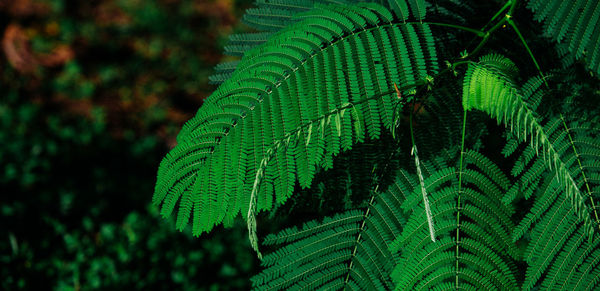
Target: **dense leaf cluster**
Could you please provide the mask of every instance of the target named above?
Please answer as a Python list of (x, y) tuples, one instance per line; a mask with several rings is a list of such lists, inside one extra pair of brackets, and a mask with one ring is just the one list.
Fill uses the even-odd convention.
[[(243, 19), (258, 32), (234, 35), (225, 51), (242, 59), (219, 65), (211, 81), (221, 84), (178, 135), (178, 144), (161, 162), (153, 201), (167, 217), (176, 212), (178, 229), (185, 229), (190, 220), (194, 236), (223, 223), (228, 226), (240, 212), (247, 221), (249, 238), (265, 269), (251, 280), (257, 289), (283, 289), (514, 290), (594, 290), (600, 287), (600, 115), (598, 82), (600, 1), (465, 1), (381, 0), (377, 1), (313, 0), (259, 0)], [(330, 197), (342, 197), (332, 214), (267, 235), (260, 246), (261, 224), (256, 224), (261, 211), (277, 218), (294, 216), (294, 211), (285, 211), (287, 204), (306, 200), (305, 195), (316, 195), (312, 202), (318, 204)], [(356, 173), (370, 172), (365, 182), (355, 179)], [(363, 195), (355, 195), (351, 186), (361, 183)], [(372, 155), (376, 144), (382, 153)], [(264, 258), (259, 250), (269, 250)], [(553, 39), (540, 37), (540, 31)], [(361, 160), (346, 158), (359, 155)]]

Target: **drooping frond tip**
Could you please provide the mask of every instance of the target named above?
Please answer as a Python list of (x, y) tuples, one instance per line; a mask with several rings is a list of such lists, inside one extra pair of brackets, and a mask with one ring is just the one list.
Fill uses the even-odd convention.
[(466, 110), (475, 109), (482, 110), (506, 125), (517, 139), (524, 141), (529, 140), (531, 147), (535, 150), (536, 154), (542, 156), (548, 169), (552, 171), (564, 189), (566, 195), (578, 216), (583, 220), (588, 234), (593, 237), (594, 229), (590, 208), (585, 202), (585, 197), (575, 181), (573, 172), (566, 166), (554, 144), (551, 142), (548, 134), (542, 125), (542, 120), (535, 114), (524, 100), (522, 93), (515, 81), (516, 67), (511, 61), (501, 55), (489, 55), (481, 58), (480, 63), (471, 63), (465, 75), (463, 89), (463, 105)]

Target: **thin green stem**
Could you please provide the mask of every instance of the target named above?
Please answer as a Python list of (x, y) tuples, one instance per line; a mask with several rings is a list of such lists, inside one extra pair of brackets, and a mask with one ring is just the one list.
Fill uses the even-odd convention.
[[(512, 13), (512, 9), (514, 9), (515, 1), (508, 0), (503, 6), (481, 29), (484, 33), (484, 38), (486, 34), (490, 32), (485, 30), (487, 29), (486, 28), (492, 24), (504, 11), (510, 7), (510, 13)], [(477, 47), (472, 54), (473, 54), (481, 48), (485, 42), (482, 43), (480, 42)], [(466, 47), (470, 47), (473, 42), (476, 39), (471, 39), (473, 40), (470, 40)], [(467, 56), (462, 56), (464, 58)]]
[(377, 193), (379, 185), (376, 185), (374, 192), (370, 199), (367, 209), (364, 214), (363, 218), (355, 243), (351, 256), (350, 261), (346, 275), (344, 283), (345, 284), (344, 289), (345, 291), (347, 285), (349, 281), (351, 270), (353, 266), (354, 259), (356, 255), (358, 246), (360, 242), (362, 234), (362, 231), (364, 231), (366, 225), (366, 221), (369, 215), (370, 210), (373, 205), (375, 198), (375, 194)]
[(459, 264), (459, 254), (460, 232), (459, 233), (460, 225), (460, 220), (461, 198), (462, 184), (463, 162), (463, 157), (465, 140), (466, 130), (467, 111), (464, 110), (463, 118), (463, 122), (461, 142), (461, 146), (459, 162), (459, 176), (458, 191), (457, 204), (456, 227), (456, 238), (455, 261), (455, 282), (457, 290), (459, 286), (458, 280)]
[(549, 88), (549, 86), (542, 72), (541, 68), (532, 52), (524, 38), (517, 26), (515, 22), (510, 18), (507, 19), (507, 20), (509, 24), (514, 30), (518, 36), (527, 51), (533, 62), (535, 66), (543, 80), (546, 87)]
[(512, 6), (513, 1), (507, 1), (504, 5), (486, 24), (482, 29), (483, 31), (486, 28), (507, 9)]
[[(378, 193), (379, 189), (379, 179), (376, 179), (376, 184), (366, 210), (363, 216), (362, 222), (359, 230), (351, 256), (350, 261), (346, 275), (345, 280), (344, 290), (346, 290), (348, 285), (352, 268), (354, 264), (353, 264), (362, 235), (362, 232), (365, 230), (366, 222), (369, 216), (370, 210), (374, 205), (375, 199)], [(389, 161), (393, 160), (395, 152), (391, 151), (388, 161), (380, 171), (380, 173), (385, 173), (389, 165)], [(374, 173), (376, 169), (374, 166), (371, 172)]]
[(515, 10), (517, 5), (519, 1), (517, 0), (513, 0), (515, 1), (509, 1), (512, 2), (508, 13), (507, 14), (509, 17), (513, 15), (514, 10)]
[[(504, 25), (508, 22), (511, 21), (512, 15), (517, 5), (518, 0), (508, 1), (504, 6), (490, 21), (490, 23), (501, 14), (501, 12), (505, 10), (507, 5), (510, 5), (509, 11), (504, 15), (506, 16), (501, 19), (492, 27), (488, 30), (484, 32), (483, 38), (474, 50), (468, 54), (463, 58), (476, 54), (487, 42), (491, 34), (498, 29)], [(489, 23), (484, 26), (484, 27), (488, 27)]]
[(486, 31), (484, 37), (474, 50), (466, 55), (467, 57), (476, 54), (487, 42), (492, 33), (506, 23), (509, 18), (508, 14), (507, 17), (502, 18), (501, 20), (496, 23), (493, 27)]

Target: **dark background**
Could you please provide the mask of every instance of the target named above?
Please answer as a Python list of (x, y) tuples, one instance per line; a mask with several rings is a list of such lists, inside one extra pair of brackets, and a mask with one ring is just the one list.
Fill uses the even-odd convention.
[(2, 198), (0, 209), (0, 244), (1, 290), (57, 290), (186, 289), (248, 289), (250, 276), (257, 272), (258, 262), (248, 245), (245, 224), (241, 221), (231, 229), (218, 229), (200, 239), (193, 238), (190, 232), (177, 233), (172, 220), (164, 220), (150, 203), (159, 162), (169, 149), (174, 146), (176, 134), (183, 123), (195, 113), (204, 98), (216, 89), (207, 82), (213, 66), (223, 60), (221, 52), (230, 33), (247, 29), (238, 21), (243, 11), (251, 5), (252, 0), (101, 0), (91, 1), (47, 0), (0, 0), (0, 194)]

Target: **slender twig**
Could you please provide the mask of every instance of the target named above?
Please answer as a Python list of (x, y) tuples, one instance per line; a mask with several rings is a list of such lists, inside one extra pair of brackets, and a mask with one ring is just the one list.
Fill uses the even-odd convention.
[(455, 269), (455, 281), (456, 287), (458, 290), (459, 282), (458, 284), (459, 260), (459, 254), (460, 232), (459, 233), (460, 225), (460, 220), (461, 198), (462, 185), (463, 163), (463, 159), (465, 139), (466, 130), (467, 110), (464, 110), (463, 117), (463, 121), (461, 142), (461, 146), (459, 164), (459, 172), (458, 191), (457, 204), (456, 227), (456, 238), (455, 261), (456, 262)]
[(509, 9), (513, 3), (512, 1), (507, 1), (501, 9), (490, 19), (487, 24), (483, 26), (482, 30), (484, 30), (497, 18), (507, 9)]
[(535, 66), (543, 80), (546, 87), (549, 88), (549, 86), (542, 72), (541, 68), (523, 36), (517, 26), (515, 22), (510, 18), (508, 18), (507, 21), (510, 26), (511, 26), (518, 36), (523, 45), (527, 51)]
[(507, 16), (503, 18), (499, 21), (491, 28), (489, 30), (485, 31), (485, 34), (483, 38), (473, 51), (467, 54), (464, 58), (475, 54), (486, 44), (490, 37), (493, 32), (494, 32), (505, 24), (507, 20)]
[[(465, 56), (463, 58), (476, 54), (486, 44), (490, 37), (492, 33), (504, 25), (510, 20), (515, 9), (517, 5), (518, 1), (514, 0), (515, 1), (508, 1), (505, 5), (511, 4), (508, 13), (505, 14), (505, 17), (501, 18), (497, 23), (488, 30), (484, 32), (485, 34), (483, 38), (473, 51), (469, 53)], [(493, 22), (493, 19), (499, 17), (495, 14), (490, 23)], [(504, 7), (501, 11), (506, 9)], [(487, 27), (490, 24), (486, 24)]]
[[(358, 233), (353, 250), (351, 255), (350, 262), (348, 266), (348, 272), (346, 273), (344, 290), (346, 290), (348, 283), (350, 279), (351, 270), (354, 264), (354, 259), (356, 255), (360, 241), (362, 237), (362, 233), (365, 229), (367, 220), (369, 216), (371, 208), (376, 204), (374, 204), (376, 196), (379, 192), (379, 183), (377, 179), (377, 183), (373, 190), (373, 194), (370, 199), (365, 212), (363, 216), (362, 222), (360, 227)], [(396, 152), (392, 151), (384, 167), (380, 171), (380, 173), (385, 173), (389, 165), (389, 161), (391, 161), (395, 153)], [(374, 173), (376, 168), (374, 167), (371, 172)]]
[[(375, 195), (378, 190), (378, 186), (377, 184), (374, 191), (374, 195), (372, 195), (367, 208), (363, 216), (363, 218), (355, 243), (351, 256), (347, 274), (346, 275), (345, 280), (344, 282), (346, 286), (349, 281), (350, 275), (350, 270), (352, 269), (354, 260), (353, 259), (356, 255), (358, 245), (361, 239), (362, 233), (366, 225), (366, 220), (369, 214), (371, 207), (373, 204), (375, 197)], [(346, 287), (344, 287), (345, 291)]]

